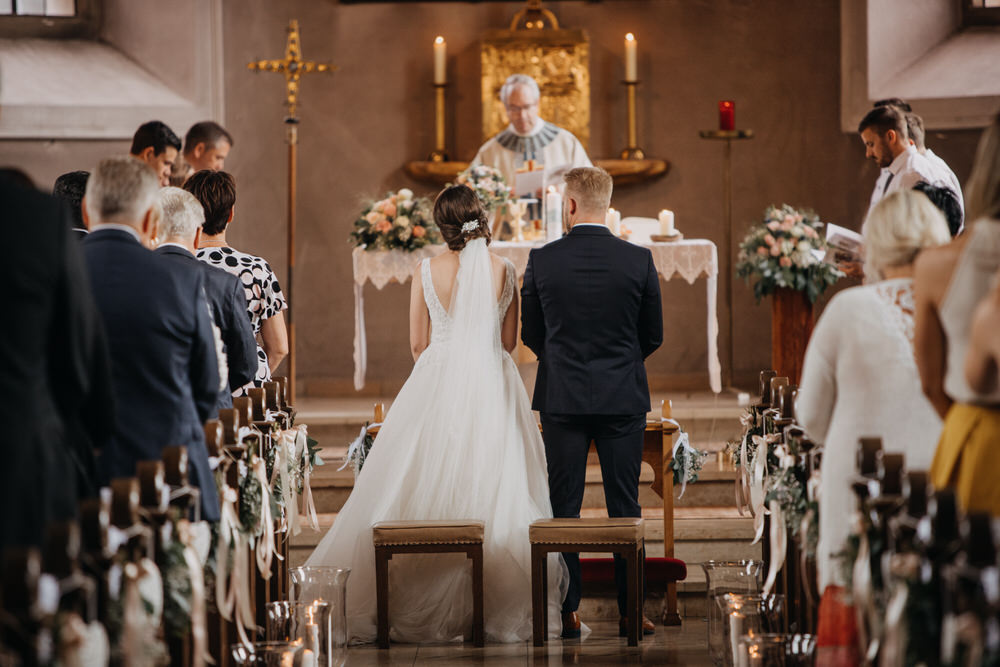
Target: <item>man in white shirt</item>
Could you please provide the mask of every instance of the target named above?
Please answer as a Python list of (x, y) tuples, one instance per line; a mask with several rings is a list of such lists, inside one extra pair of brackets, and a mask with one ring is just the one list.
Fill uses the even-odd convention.
[(880, 179), (872, 196), (869, 210), (887, 194), (898, 190), (911, 189), (919, 182), (935, 183), (939, 181), (934, 167), (909, 141), (905, 113), (891, 106), (883, 106), (872, 109), (860, 122), (858, 130), (866, 149), (866, 157), (873, 160), (879, 167), (889, 170), (885, 180)]
[(964, 224), (964, 199), (961, 184), (956, 176), (947, 163), (930, 149), (925, 146), (925, 131), (922, 118), (916, 114), (906, 113), (907, 127), (910, 139), (919, 153), (927, 159), (936, 173), (936, 178), (940, 185), (946, 186), (955, 194), (960, 206)]
[(515, 173), (531, 160), (545, 167), (547, 182), (561, 182), (563, 174), (576, 167), (592, 167), (592, 163), (578, 139), (569, 132), (541, 119), (539, 115), (540, 90), (533, 78), (524, 74), (514, 74), (507, 79), (500, 92), (500, 97), (511, 125), (482, 145), (472, 163), (472, 167), (482, 164), (499, 169), (510, 186), (515, 187)]

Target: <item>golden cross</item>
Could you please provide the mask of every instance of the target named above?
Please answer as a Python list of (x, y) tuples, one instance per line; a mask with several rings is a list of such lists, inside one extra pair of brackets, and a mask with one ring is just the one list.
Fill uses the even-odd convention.
[(278, 72), (284, 74), (286, 81), (286, 104), (289, 114), (289, 119), (294, 121), (296, 117), (300, 79), (303, 74), (315, 72), (333, 72), (338, 68), (334, 65), (329, 63), (317, 63), (313, 61), (306, 61), (302, 60), (298, 21), (294, 19), (289, 22), (285, 58), (281, 60), (260, 60), (248, 63), (248, 69), (257, 72)]

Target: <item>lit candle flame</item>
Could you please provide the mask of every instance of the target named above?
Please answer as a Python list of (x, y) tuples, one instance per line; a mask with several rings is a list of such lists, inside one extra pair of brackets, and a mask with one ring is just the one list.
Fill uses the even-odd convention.
[(634, 41), (636, 39), (635, 38), (632, 32), (626, 34), (626, 40), (630, 41)]
[(437, 44), (441, 44), (444, 43), (444, 38), (441, 36), (437, 36), (435, 39), (435, 43)]

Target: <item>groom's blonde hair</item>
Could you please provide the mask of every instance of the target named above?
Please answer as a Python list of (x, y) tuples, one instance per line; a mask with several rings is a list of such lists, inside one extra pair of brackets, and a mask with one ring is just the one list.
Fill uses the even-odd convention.
[(613, 180), (609, 173), (600, 167), (578, 167), (567, 172), (564, 178), (566, 185), (566, 197), (574, 199), (578, 207), (590, 213), (603, 213), (610, 206), (613, 188)]

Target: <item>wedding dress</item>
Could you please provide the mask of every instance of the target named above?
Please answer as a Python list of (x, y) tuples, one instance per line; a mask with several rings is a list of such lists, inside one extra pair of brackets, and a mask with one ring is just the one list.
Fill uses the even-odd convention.
[[(517, 368), (499, 340), (501, 321), (512, 301), (515, 287), (515, 270), (508, 261), (500, 302), (496, 301), (490, 257), (484, 239), (473, 239), (461, 252), (450, 311), (441, 305), (433, 286), (428, 259), (421, 264), (423, 296), (431, 318), (431, 339), (390, 409), (347, 501), (333, 525), (307, 561), (307, 565), (352, 568), (347, 591), (348, 634), (353, 642), (373, 641), (377, 632), (372, 525), (380, 521), (470, 519), (484, 520), (485, 632), (489, 642), (520, 642), (531, 636), (531, 576), (528, 526), (533, 521), (552, 516), (542, 440)], [(400, 642), (445, 641), (459, 639), (470, 632), (472, 615), (471, 563), (463, 553), (396, 556), (390, 563), (390, 639)], [(560, 556), (552, 555), (549, 564), (549, 631), (557, 637), (561, 630), (559, 613), (568, 578)]]

